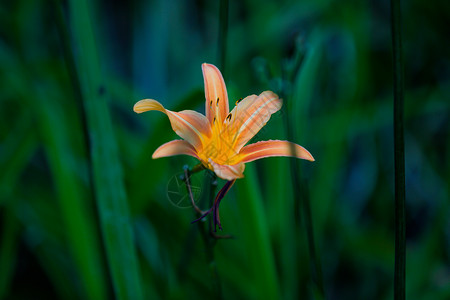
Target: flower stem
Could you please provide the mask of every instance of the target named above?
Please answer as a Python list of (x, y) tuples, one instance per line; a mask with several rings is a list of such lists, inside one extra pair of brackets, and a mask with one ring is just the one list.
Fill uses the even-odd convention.
[(311, 213), (310, 201), (309, 196), (309, 187), (307, 181), (303, 179), (302, 183), (303, 191), (303, 201), (302, 201), (304, 213), (304, 218), (307, 235), (309, 251), (311, 257), (312, 263), (311, 267), (313, 274), (313, 279), (317, 287), (319, 294), (322, 297), (319, 299), (325, 299), (325, 295), (324, 291), (322, 270), (320, 258), (316, 253), (312, 222)]
[[(222, 299), (222, 293), (220, 279), (218, 272), (217, 267), (214, 256), (214, 247), (216, 243), (217, 239), (224, 238), (230, 238), (227, 236), (221, 236), (215, 235), (212, 230), (211, 218), (207, 229), (204, 222), (196, 222), (204, 243), (207, 263), (210, 269), (211, 277), (213, 281), (214, 289), (216, 292), (217, 299)], [(197, 215), (204, 216), (206, 213), (199, 209), (195, 204), (191, 190), (189, 177), (190, 175), (189, 168), (184, 167), (185, 175), (185, 183), (192, 203)], [(205, 193), (209, 199), (214, 199), (215, 189), (217, 185), (216, 178), (211, 176), (207, 176), (207, 185), (209, 188), (209, 193)]]
[(220, 0), (219, 19), (219, 23), (218, 52), (219, 68), (222, 72), (223, 76), (225, 77), (225, 68), (227, 40), (228, 22), (228, 6), (229, 8), (228, 0)]
[(406, 239), (405, 235), (406, 231), (405, 212), (405, 173), (404, 140), (403, 110), (404, 94), (404, 81), (401, 32), (401, 21), (400, 0), (391, 0), (391, 27), (393, 51), (394, 83), (394, 153), (395, 175), (395, 261), (394, 284), (394, 299), (399, 300), (405, 299), (405, 280), (406, 258)]
[(197, 213), (198, 215), (202, 215), (205, 214), (195, 203), (191, 188), (190, 181), (191, 172), (188, 167), (184, 167), (184, 180), (186, 187), (188, 191), (189, 197), (191, 201), (191, 203), (194, 209)]
[[(214, 247), (218, 239), (225, 238), (230, 238), (232, 237), (227, 235), (223, 236), (214, 234), (212, 223), (213, 221), (210, 217), (209, 221), (208, 230), (206, 230), (204, 222), (197, 222), (199, 230), (203, 239), (205, 246), (207, 262), (210, 268), (212, 278), (217, 299), (223, 299), (219, 274), (217, 268), (214, 256)], [(218, 55), (219, 67), (222, 71), (223, 76), (225, 77), (226, 46), (227, 42), (228, 18), (228, 0), (220, 0), (219, 19), (218, 50)], [(217, 186), (217, 180), (215, 174), (211, 176), (207, 176), (207, 185), (209, 188), (209, 192), (207, 196), (210, 202), (211, 207), (215, 198), (215, 190)], [(185, 171), (185, 182), (187, 186), (190, 185), (188, 175), (200, 171), (204, 169), (203, 165), (199, 164), (190, 170)], [(192, 194), (190, 191), (190, 195), (193, 206), (197, 213), (201, 216), (205, 214), (193, 202)]]
[[(316, 286), (317, 291), (321, 299), (325, 299), (325, 292), (323, 284), (321, 263), (319, 255), (317, 255), (314, 239), (314, 235), (312, 217), (308, 188), (301, 180), (301, 169), (299, 163), (292, 159), (290, 163), (291, 175), (291, 182), (294, 195), (294, 216), (297, 223), (297, 228), (300, 228), (300, 222), (301, 216), (300, 211), (303, 211), (304, 221), (310, 257), (312, 262), (311, 265), (312, 279)], [(293, 127), (290, 111), (289, 111), (293, 106), (288, 103), (285, 107), (286, 112), (287, 112), (284, 118), (286, 131), (288, 140), (295, 140), (294, 136)], [(288, 75), (283, 71), (283, 80), (293, 82), (296, 75), (295, 72)], [(283, 98), (293, 98), (288, 96), (284, 89), (282, 89), (279, 95)], [(294, 147), (291, 152), (295, 153)]]

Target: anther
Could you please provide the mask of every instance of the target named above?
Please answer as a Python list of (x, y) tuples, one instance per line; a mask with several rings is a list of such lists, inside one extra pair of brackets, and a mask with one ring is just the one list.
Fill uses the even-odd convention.
[(236, 105), (240, 102), (241, 102), (243, 98), (240, 98), (240, 99), (236, 101), (235, 105)]
[(219, 98), (217, 98), (216, 104), (218, 107), (219, 102)]
[(226, 120), (230, 121), (232, 117), (232, 115), (230, 112), (226, 118)]
[(210, 107), (212, 107), (212, 99), (210, 102)]
[(215, 123), (216, 119), (216, 117), (214, 117), (213, 121), (213, 125)]

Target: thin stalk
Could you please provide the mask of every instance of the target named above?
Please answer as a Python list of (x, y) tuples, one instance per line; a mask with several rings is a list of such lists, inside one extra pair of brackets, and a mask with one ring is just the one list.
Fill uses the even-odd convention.
[[(74, 57), (71, 48), (70, 35), (67, 24), (65, 19), (62, 5), (61, 0), (53, 0), (55, 21), (57, 25), (56, 28), (61, 41), (64, 59), (66, 65), (68, 70), (68, 74), (72, 84), (73, 91), (75, 94), (76, 103), (80, 112), (81, 122), (83, 130), (84, 141), (86, 144), (86, 151), (88, 152), (91, 147), (89, 137), (88, 139), (89, 134), (87, 126), (87, 120), (85, 111), (82, 100), (83, 98), (79, 76)], [(88, 160), (90, 165), (90, 156), (88, 156)], [(92, 180), (90, 177), (90, 181)]]
[(395, 178), (395, 260), (394, 283), (394, 299), (399, 300), (405, 299), (405, 280), (406, 258), (406, 240), (405, 235), (406, 231), (405, 212), (405, 168), (404, 145), (404, 122), (403, 118), (404, 94), (404, 71), (402, 52), (401, 23), (401, 19), (400, 0), (391, 0), (391, 26), (393, 53), (394, 83), (394, 156)]
[[(230, 238), (227, 236), (219, 236), (214, 233), (212, 229), (212, 218), (209, 218), (208, 227), (208, 231), (205, 227), (205, 223), (201, 221), (197, 223), (203, 239), (205, 246), (207, 262), (209, 266), (214, 284), (214, 288), (216, 292), (216, 296), (219, 300), (223, 298), (219, 274), (217, 268), (214, 256), (214, 247), (218, 238)], [(225, 70), (226, 52), (228, 24), (228, 0), (220, 0), (219, 17), (218, 51), (219, 68), (225, 78)], [(209, 194), (210, 206), (213, 202), (215, 197), (215, 190), (217, 186), (217, 180), (215, 174), (207, 177), (207, 184), (209, 188)], [(200, 209), (195, 209), (198, 215), (201, 211)], [(188, 171), (185, 175), (189, 175)], [(186, 181), (187, 185), (190, 181)], [(193, 201), (192, 197), (190, 201)]]
[[(210, 270), (211, 276), (213, 283), (213, 288), (216, 293), (216, 299), (223, 299), (220, 280), (214, 255), (214, 247), (218, 238), (228, 238), (225, 236), (217, 236), (212, 230), (211, 219), (210, 217), (208, 228), (203, 221), (196, 222), (200, 233), (202, 238), (205, 245), (205, 251), (207, 263)], [(194, 200), (190, 183), (190, 173), (189, 168), (184, 167), (185, 176), (184, 181), (193, 207), (196, 212), (197, 216), (201, 216), (205, 214), (202, 210), (197, 207)], [(217, 182), (215, 177), (208, 176), (207, 181), (209, 188), (209, 192), (204, 194), (210, 199), (214, 199), (215, 189), (217, 185)]]
[(202, 211), (195, 203), (191, 187), (190, 180), (191, 173), (188, 167), (185, 167), (184, 170), (184, 180), (188, 193), (189, 197), (191, 201), (191, 204), (198, 215), (202, 216), (205, 212)]
[(247, 254), (246, 263), (248, 267), (249, 276), (251, 276), (252, 281), (258, 288), (255, 295), (250, 298), (261, 299), (279, 299), (281, 295), (280, 287), (280, 283), (278, 279), (274, 254), (274, 250), (271, 245), (266, 215), (264, 208), (263, 199), (254, 166), (250, 164), (246, 167), (246, 171), (245, 179), (242, 179), (236, 187), (237, 196), (239, 201), (236, 201), (238, 214), (238, 218), (243, 220), (239, 229), (241, 237), (246, 237), (240, 240)]
[[(201, 230), (201, 231), (206, 250), (206, 255), (208, 266), (210, 270), (213, 281), (214, 289), (216, 293), (217, 299), (223, 299), (222, 288), (221, 282), (214, 253), (214, 247), (217, 242), (217, 238), (213, 235), (215, 235), (212, 230), (212, 218), (209, 218), (208, 229), (206, 229), (205, 222), (200, 222), (204, 224), (198, 228)], [(215, 193), (217, 186), (217, 179), (214, 173), (212, 176), (208, 176), (209, 186), (209, 190), (208, 197), (210, 205), (214, 200)]]
[(304, 218), (307, 235), (309, 251), (311, 258), (312, 262), (312, 266), (311, 268), (313, 272), (313, 277), (319, 293), (320, 299), (324, 299), (325, 295), (323, 281), (323, 277), (321, 263), (320, 259), (316, 252), (312, 221), (311, 214), (311, 210), (309, 196), (309, 188), (307, 182), (303, 181), (303, 201)]
[(218, 50), (219, 68), (225, 78), (226, 55), (228, 26), (228, 11), (229, 7), (228, 0), (220, 0), (219, 19), (219, 25)]
[[(312, 216), (309, 195), (306, 187), (301, 181), (301, 169), (299, 163), (295, 160), (291, 160), (290, 164), (292, 189), (294, 193), (294, 216), (297, 224), (297, 228), (300, 228), (300, 224), (301, 216), (300, 211), (303, 211), (304, 220), (310, 257), (312, 261), (311, 265), (312, 279), (316, 286), (318, 292), (321, 299), (325, 299), (325, 293), (323, 284), (321, 263), (319, 255), (317, 255), (314, 239)], [(287, 104), (285, 107), (286, 112), (284, 119), (287, 136), (289, 141), (294, 141), (293, 125), (289, 108), (294, 107), (286, 100)], [(291, 74), (288, 77), (283, 71), (283, 82), (286, 80), (293, 82), (295, 74)], [(288, 98), (287, 94), (282, 90), (279, 95), (284, 98)], [(296, 152), (293, 148), (291, 152)]]

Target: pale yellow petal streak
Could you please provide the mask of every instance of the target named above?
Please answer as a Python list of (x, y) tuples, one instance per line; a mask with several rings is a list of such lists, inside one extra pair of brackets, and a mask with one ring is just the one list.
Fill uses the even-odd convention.
[(190, 143), (197, 151), (201, 151), (205, 143), (205, 140), (211, 136), (211, 128), (207, 119), (201, 114), (195, 111), (187, 110), (179, 112), (175, 112), (165, 109), (160, 103), (155, 100), (149, 99), (145, 99), (136, 103), (133, 110), (138, 113), (153, 110), (157, 110), (166, 114), (169, 118), (173, 130), (181, 137)]
[(291, 142), (286, 141), (274, 140), (270, 140), (268, 141), (263, 141), (248, 145), (242, 148), (241, 152), (239, 154), (240, 160), (245, 163), (259, 159), (269, 157), (286, 156), (291, 157), (295, 157), (311, 161), (315, 161), (313, 157), (306, 149), (301, 146)]
[(221, 73), (214, 65), (204, 63), (202, 66), (202, 70), (204, 79), (205, 91), (205, 96), (206, 100), (205, 107), (206, 116), (212, 125), (214, 121), (220, 126), (225, 119), (229, 112), (229, 107), (226, 86)]
[(194, 148), (191, 144), (186, 141), (182, 140), (176, 140), (168, 142), (162, 145), (156, 150), (155, 151), (152, 156), (153, 159), (178, 155), (187, 155), (192, 156), (196, 158), (198, 158), (198, 157)]
[(276, 112), (281, 108), (282, 104), (282, 100), (274, 93), (269, 91), (265, 91), (253, 101), (252, 105), (247, 106), (244, 112), (241, 112), (242, 118), (246, 120), (237, 130), (233, 139), (233, 143), (235, 150), (239, 152), (239, 151), (253, 136), (257, 134), (262, 127), (267, 123), (271, 115)]

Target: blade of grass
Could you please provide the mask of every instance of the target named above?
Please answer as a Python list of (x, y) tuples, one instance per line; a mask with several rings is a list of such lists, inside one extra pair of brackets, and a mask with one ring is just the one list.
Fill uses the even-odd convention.
[[(298, 287), (299, 276), (306, 276), (298, 273), (304, 273), (307, 268), (299, 269), (296, 262), (300, 259), (298, 244), (292, 238), (295, 234), (296, 229), (293, 209), (293, 197), (291, 185), (285, 183), (290, 181), (289, 163), (290, 159), (282, 157), (275, 157), (254, 162), (254, 164), (263, 167), (262, 178), (265, 199), (280, 199), (276, 201), (269, 201), (265, 200), (265, 208), (269, 233), (279, 272), (279, 281), (283, 299), (295, 299), (299, 298), (297, 285)], [(288, 140), (284, 134), (283, 115), (274, 116), (267, 128), (268, 134), (259, 139), (263, 140), (274, 138)]]
[(78, 71), (83, 99), (84, 108), (90, 135), (90, 142), (91, 168), (93, 176), (93, 182), (107, 257), (116, 297), (120, 299), (142, 299), (142, 293), (141, 280), (138, 268), (138, 260), (134, 243), (129, 211), (126, 199), (126, 194), (122, 174), (122, 170), (118, 155), (117, 143), (114, 136), (111, 118), (106, 102), (106, 93), (99, 61), (91, 19), (92, 13), (89, 2), (84, 0), (71, 0), (69, 4), (70, 16), (77, 56), (75, 60), (79, 67)]
[(313, 274), (312, 273), (316, 285), (315, 294), (316, 295), (315, 299), (325, 299), (321, 261), (319, 255), (316, 250), (316, 245), (315, 245), (313, 225), (309, 194), (309, 189), (308, 185), (306, 181), (302, 182), (303, 192), (302, 190), (303, 197), (303, 201), (304, 219), (307, 235), (308, 246), (309, 252), (312, 262), (310, 263)]
[[(296, 77), (294, 72), (285, 74), (285, 80), (291, 83), (295, 81), (296, 88), (301, 91), (295, 95), (295, 98), (285, 93), (285, 91), (282, 92), (283, 97), (287, 98), (287, 104), (285, 108), (286, 113), (284, 117), (288, 140), (293, 141), (305, 140), (306, 125), (307, 119), (307, 109), (311, 101), (314, 86), (313, 82), (316, 75), (321, 53), (319, 50), (322, 39), (322, 35), (319, 31), (312, 35), (311, 42), (298, 75)], [(304, 221), (309, 252), (311, 263), (312, 278), (315, 285), (316, 294), (323, 298), (325, 297), (322, 276), (322, 272), (320, 258), (316, 251), (316, 247), (313, 234), (313, 224), (309, 194), (307, 188), (301, 180), (301, 173), (300, 162), (296, 160), (290, 160), (291, 180), (295, 200), (294, 205), (294, 215), (297, 222), (300, 222), (300, 211), (303, 212)], [(301, 120), (294, 123), (292, 120)], [(299, 49), (296, 51), (303, 51), (303, 49)], [(296, 228), (300, 228), (299, 223)]]
[(80, 269), (81, 276), (83, 280), (86, 291), (85, 297), (92, 299), (106, 299), (106, 285), (103, 279), (103, 269), (100, 263), (101, 250), (96, 233), (92, 212), (89, 213), (82, 187), (77, 179), (76, 170), (72, 169), (76, 164), (73, 158), (74, 156), (69, 147), (68, 137), (67, 132), (70, 132), (69, 127), (64, 124), (63, 113), (58, 109), (57, 105), (50, 100), (51, 96), (38, 91), (34, 96), (41, 100), (36, 107), (40, 120), (42, 134), (44, 137), (44, 146), (46, 153), (52, 172), (53, 180), (56, 185), (57, 195), (65, 224), (67, 228), (67, 237), (75, 260)]
[[(9, 63), (15, 65), (15, 73), (10, 72), (4, 80), (8, 82), (9, 86), (14, 88), (23, 102), (33, 109), (39, 122), (39, 130), (43, 139), (43, 145), (53, 177), (64, 223), (64, 227), (67, 231), (65, 238), (70, 248), (72, 257), (75, 261), (75, 267), (82, 282), (83, 290), (80, 296), (91, 299), (105, 299), (105, 285), (103, 281), (102, 267), (100, 263), (99, 246), (96, 242), (95, 229), (91, 216), (85, 202), (80, 182), (76, 180), (77, 174), (73, 167), (77, 164), (73, 160), (74, 156), (69, 146), (68, 129), (62, 117), (64, 115), (53, 102), (55, 98), (60, 99), (64, 97), (46, 93), (42, 91), (59, 91), (55, 86), (46, 86), (47, 90), (42, 88), (44, 81), (40, 81), (41, 85), (33, 85), (28, 74), (34, 71), (20, 61), (13, 53), (9, 53)], [(29, 94), (29, 90), (23, 89), (23, 86), (36, 87), (33, 91), (33, 98)]]
[(49, 187), (37, 186), (32, 186), (27, 189), (18, 192), (19, 198), (24, 199), (30, 198), (30, 195), (38, 195), (42, 196), (30, 202), (18, 201), (15, 212), (23, 228), (22, 234), (22, 238), (30, 251), (36, 257), (52, 284), (54, 291), (49, 292), (52, 296), (55, 291), (60, 299), (80, 299), (80, 294), (76, 284), (73, 284), (73, 279), (74, 269), (73, 260), (68, 256), (67, 249), (64, 245), (64, 229), (57, 227), (61, 218), (54, 213), (53, 203), (49, 202), (47, 189)]
[(273, 247), (280, 252), (276, 252), (279, 261), (278, 264), (280, 271), (280, 282), (283, 299), (299, 299), (298, 291), (299, 279), (305, 277), (305, 269), (297, 268), (299, 261), (303, 261), (297, 242), (292, 239), (296, 231), (294, 214), (293, 209), (293, 196), (291, 186), (286, 184), (290, 180), (289, 159), (283, 158), (273, 158), (263, 163), (271, 163), (270, 167), (266, 175), (266, 182), (270, 182), (269, 186), (267, 199), (279, 199), (276, 201), (267, 201), (267, 206), (266, 210), (268, 218), (273, 220), (269, 225), (277, 230), (272, 232), (272, 238), (275, 242)]
[(16, 185), (20, 175), (29, 161), (30, 157), (36, 148), (37, 141), (35, 131), (32, 130), (31, 114), (27, 113), (22, 113), (16, 120), (18, 125), (10, 129), (8, 136), (2, 143), (2, 157), (0, 157), (0, 178), (0, 207), (7, 201), (11, 199), (12, 191)]
[(26, 112), (17, 117), (17, 125), (12, 128), (6, 139), (2, 141), (3, 154), (0, 158), (0, 170), (3, 170), (0, 174), (0, 212), (3, 207), (3, 214), (4, 216), (2, 224), (3, 231), (1, 235), (0, 250), (0, 265), (3, 269), (0, 273), (0, 299), (4, 299), (8, 293), (9, 287), (14, 274), (13, 270), (16, 262), (17, 247), (19, 236), (19, 223), (15, 214), (13, 206), (13, 191), (17, 186), (19, 177), (27, 164), (31, 155), (36, 147), (36, 134), (32, 129), (32, 125), (30, 119), (30, 114)]
[(219, 67), (225, 79), (226, 76), (226, 61), (227, 45), (228, 23), (228, 15), (229, 7), (228, 0), (220, 0), (219, 17), (219, 23), (218, 46), (218, 57)]
[[(148, 270), (148, 274), (145, 274), (145, 268), (142, 268), (142, 276), (146, 276), (146, 280), (154, 281), (157, 288), (151, 289), (145, 292), (149, 299), (162, 299), (167, 298), (167, 292), (172, 288), (170, 279), (174, 268), (169, 263), (167, 257), (167, 252), (162, 249), (161, 241), (159, 240), (154, 226), (149, 221), (147, 218), (141, 217), (135, 223), (136, 243), (149, 267)], [(163, 292), (162, 294), (158, 293), (158, 290)]]
[[(251, 269), (252, 281), (257, 288), (258, 295), (255, 295), (255, 299), (279, 299), (280, 295), (279, 284), (275, 266), (274, 257), (270, 243), (268, 230), (259, 186), (256, 180), (256, 173), (253, 166), (250, 164), (246, 166), (245, 179), (241, 180), (236, 184), (237, 198), (237, 203), (240, 217), (243, 221), (242, 234), (242, 238), (241, 242), (245, 244), (245, 248), (247, 252), (248, 262)], [(269, 201), (276, 201), (276, 199), (269, 199)]]
[(394, 299), (399, 300), (405, 299), (405, 280), (406, 258), (406, 243), (405, 196), (405, 168), (404, 145), (403, 104), (404, 106), (404, 71), (402, 51), (401, 20), (401, 13), (400, 0), (391, 0), (391, 27), (393, 54), (394, 88), (394, 157), (395, 179), (395, 259), (394, 282)]

